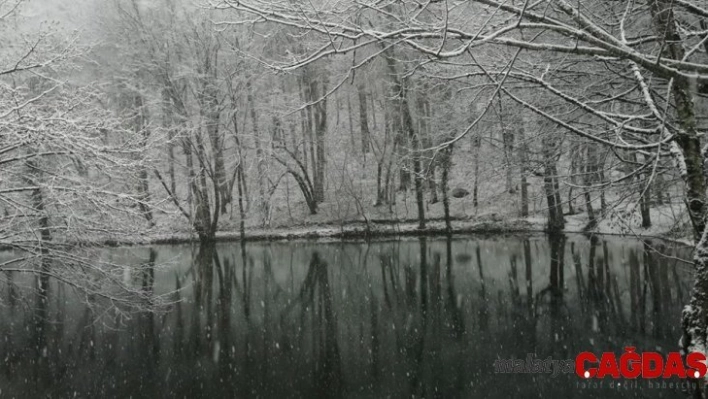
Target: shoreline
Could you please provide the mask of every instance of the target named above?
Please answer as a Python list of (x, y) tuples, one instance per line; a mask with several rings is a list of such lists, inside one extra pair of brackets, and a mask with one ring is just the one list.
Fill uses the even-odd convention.
[[(304, 225), (266, 229), (252, 229), (243, 239), (238, 231), (218, 231), (213, 242), (251, 242), (330, 239), (339, 240), (362, 239), (366, 240), (387, 237), (439, 237), (448, 235), (473, 234), (524, 234), (548, 234), (544, 222), (524, 219), (511, 219), (507, 220), (454, 220), (450, 232), (446, 229), (444, 221), (436, 220), (428, 221), (426, 229), (419, 229), (416, 221), (407, 221), (386, 220), (368, 224), (364, 222), (354, 221), (339, 223)], [(163, 232), (148, 235), (132, 240), (105, 240), (96, 244), (113, 247), (146, 245), (169, 245), (198, 243), (199, 239), (195, 234), (184, 232)], [(654, 232), (647, 234), (607, 232), (588, 231), (565, 229), (562, 234), (600, 235), (637, 238), (658, 239), (690, 247), (691, 245), (687, 240), (666, 235), (658, 235)]]

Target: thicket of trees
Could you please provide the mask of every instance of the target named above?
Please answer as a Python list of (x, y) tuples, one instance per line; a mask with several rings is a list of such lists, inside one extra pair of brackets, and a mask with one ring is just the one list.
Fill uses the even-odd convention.
[(79, 45), (77, 36), (61, 34), (53, 26), (41, 27), (39, 32), (23, 33), (22, 2), (9, 0), (0, 2), (0, 30), (7, 44), (0, 51), (0, 242), (3, 254), (0, 270), (11, 287), (16, 277), (29, 274), (36, 277), (35, 286), (41, 301), (51, 278), (78, 289), (90, 298), (105, 299), (115, 304), (144, 305), (152, 301), (149, 296), (120, 280), (123, 266), (100, 260), (86, 243), (137, 235), (144, 231), (143, 220), (151, 220), (151, 206), (147, 192), (140, 189), (147, 166), (143, 136), (125, 128), (125, 120), (108, 108), (106, 92), (101, 83), (78, 84), (73, 79), (85, 50)]
[[(698, 2), (657, 0), (614, 2), (598, 1), (573, 3), (562, 0), (511, 3), (488, 0), (455, 2), (358, 2), (354, 4), (323, 2), (307, 7), (296, 2), (226, 1), (215, 4), (216, 8), (235, 11), (237, 21), (296, 28), (320, 39), (320, 44), (284, 63), (272, 62), (271, 66), (279, 70), (298, 70), (328, 58), (383, 48), (382, 55), (392, 75), (399, 76), (387, 45), (399, 51), (399, 63), (409, 66), (409, 72), (402, 75), (407, 83), (422, 75), (430, 79), (489, 86), (469, 90), (482, 97), (473, 102), (485, 104), (465, 130), (454, 127), (450, 138), (441, 139), (444, 147), (467, 135), (479, 135), (482, 117), (498, 102), (500, 154), (508, 160), (514, 152), (515, 136), (525, 136), (528, 126), (542, 130), (539, 160), (548, 213), (548, 231), (560, 231), (565, 226), (560, 181), (582, 189), (590, 228), (597, 223), (597, 201), (602, 213), (608, 212), (608, 196), (630, 196), (638, 205), (643, 227), (651, 226), (651, 187), (658, 185), (656, 202), (661, 202), (664, 189), (660, 176), (673, 168), (684, 181), (682, 194), (697, 243), (696, 262), (698, 276), (691, 303), (684, 311), (683, 349), (705, 351), (708, 296), (708, 234), (705, 229), (706, 203), (706, 183), (703, 152), (699, 133), (700, 97), (706, 93), (708, 36), (706, 21), (708, 11)], [(419, 145), (422, 131), (417, 131), (410, 122), (409, 93), (400, 78), (392, 80), (399, 109), (402, 130), (408, 133), (421, 228), (424, 224)], [(530, 147), (525, 143), (518, 150), (523, 176), (535, 167), (529, 160)], [(606, 188), (636, 180), (634, 195)], [(504, 124), (501, 118), (522, 114), (516, 129)], [(507, 162), (506, 186), (510, 194), (514, 192), (511, 164)], [(599, 201), (593, 199), (589, 187), (600, 187)], [(521, 198), (522, 214), (526, 214), (526, 198)], [(565, 165), (560, 162), (564, 152), (569, 156)], [(568, 167), (565, 179), (558, 166)], [(524, 180), (521, 193), (525, 197), (527, 186)], [(566, 205), (573, 207), (571, 191)], [(572, 136), (572, 143), (563, 143)]]
[[(0, 266), (5, 270), (40, 270), (49, 250), (63, 255), (70, 271), (85, 273), (92, 263), (66, 249), (78, 243), (109, 240), (150, 231), (185, 229), (194, 232), (202, 242), (213, 241), (218, 231), (294, 224), (415, 218), (421, 229), (432, 219), (444, 219), (449, 229), (453, 220), (474, 215), (546, 217), (549, 232), (563, 231), (568, 215), (580, 214), (587, 230), (608, 219), (627, 229), (650, 228), (654, 218), (678, 211), (697, 241), (697, 284), (692, 302), (684, 314), (684, 349), (704, 349), (706, 344), (708, 293), (708, 249), (703, 139), (708, 88), (708, 8), (699, 0), (594, 1), (365, 1), (352, 2), (312, 1), (215, 0), (199, 5), (177, 0), (112, 0), (94, 11), (100, 21), (88, 34), (98, 44), (51, 27), (26, 35), (22, 0), (0, 1), (0, 29), (9, 44), (0, 50), (0, 201), (2, 245), (17, 249), (29, 268), (17, 266), (19, 259)], [(96, 268), (102, 272), (116, 280), (116, 267)], [(98, 292), (101, 279), (94, 279), (90, 290)]]

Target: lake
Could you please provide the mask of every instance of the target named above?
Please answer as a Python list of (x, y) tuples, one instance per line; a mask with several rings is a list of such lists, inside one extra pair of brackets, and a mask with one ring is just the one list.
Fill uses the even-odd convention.
[(688, 302), (692, 280), (692, 267), (678, 258), (690, 259), (690, 251), (661, 241), (597, 236), (498, 235), (443, 238), (408, 238), (403, 240), (330, 242), (298, 241), (263, 243), (220, 243), (212, 247), (189, 245), (105, 249), (101, 256), (124, 265), (143, 264), (140, 270), (125, 269), (124, 279), (144, 291), (162, 294), (169, 304), (155, 312), (139, 312), (112, 306), (56, 282), (7, 274), (0, 288), (0, 398), (79, 397), (83, 398), (350, 397), (510, 398), (613, 397), (684, 397), (680, 389), (643, 380), (617, 388), (609, 378), (600, 386), (587, 386), (573, 373), (502, 373), (495, 362), (513, 359), (567, 360), (584, 351), (621, 353), (626, 346), (663, 353), (678, 350), (681, 308)]

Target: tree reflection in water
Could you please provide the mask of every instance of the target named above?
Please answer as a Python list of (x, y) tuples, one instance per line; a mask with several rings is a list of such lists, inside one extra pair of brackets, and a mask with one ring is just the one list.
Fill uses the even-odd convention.
[(47, 276), (31, 281), (9, 273), (2, 288), (0, 363), (0, 395), (24, 397), (54, 396), (104, 397), (403, 397), (535, 397), (660, 396), (657, 392), (578, 391), (576, 376), (514, 375), (494, 374), (495, 359), (524, 358), (531, 352), (539, 358), (570, 359), (581, 351), (620, 351), (626, 346), (673, 351), (679, 332), (677, 318), (690, 284), (690, 269), (661, 254), (689, 255), (659, 243), (624, 239), (558, 235), (491, 238), (465, 237), (376, 242), (235, 244), (161, 247), (109, 253), (127, 262), (144, 262), (139, 274), (128, 276), (142, 290), (158, 293), (174, 292), (175, 304), (158, 312), (125, 315), (105, 314), (92, 298), (80, 298)]

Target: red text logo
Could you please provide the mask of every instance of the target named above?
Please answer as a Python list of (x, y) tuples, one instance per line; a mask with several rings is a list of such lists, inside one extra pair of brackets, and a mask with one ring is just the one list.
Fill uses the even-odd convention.
[(677, 377), (682, 378), (701, 378), (707, 373), (706, 356), (698, 352), (692, 352), (683, 357), (677, 352), (670, 352), (665, 356), (656, 352), (649, 352), (637, 353), (634, 347), (626, 347), (624, 353), (618, 358), (615, 353), (609, 352), (602, 353), (600, 357), (591, 352), (582, 352), (575, 358), (575, 366), (576, 374), (582, 378), (593, 378), (602, 379), (606, 377), (632, 379), (640, 378), (648, 379)]

